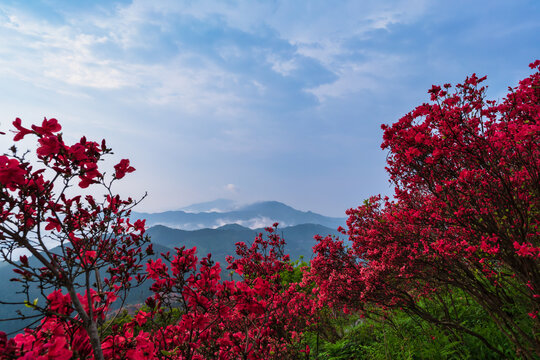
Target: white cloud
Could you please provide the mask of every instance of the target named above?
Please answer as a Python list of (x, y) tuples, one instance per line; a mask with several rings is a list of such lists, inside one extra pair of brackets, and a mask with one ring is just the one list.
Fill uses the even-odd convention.
[[(126, 91), (130, 96), (119, 96), (122, 102), (163, 106), (169, 106), (186, 114), (226, 118), (253, 117), (253, 112), (247, 110), (252, 99), (268, 96), (268, 88), (261, 79), (256, 79), (238, 69), (227, 69), (209, 54), (180, 47), (167, 58), (140, 58), (126, 55), (141, 49), (160, 51), (159, 45), (154, 44), (152, 36), (174, 33), (179, 19), (192, 18), (220, 27), (224, 24), (230, 28), (253, 34), (264, 34), (284, 40), (296, 48), (296, 52), (288, 56), (275, 53), (270, 43), (257, 45), (256, 51), (274, 72), (283, 76), (289, 76), (300, 67), (299, 57), (312, 58), (337, 76), (335, 82), (304, 89), (314, 94), (320, 101), (378, 85), (376, 73), (397, 57), (387, 57), (381, 66), (372, 59), (357, 61), (346, 58), (359, 51), (345, 45), (348, 39), (365, 36), (373, 29), (388, 29), (392, 24), (414, 22), (426, 8), (426, 0), (381, 2), (375, 1), (344, 1), (338, 4), (324, 2), (296, 3), (287, 2), (263, 3), (244, 0), (235, 2), (209, 1), (184, 2), (168, 1), (151, 2), (135, 0), (130, 4), (98, 9), (92, 12), (65, 14), (65, 23), (54, 24), (6, 6), (0, 7), (0, 35), (4, 39), (0, 49), (0, 75), (8, 76), (57, 93), (83, 97), (94, 91)], [(238, 44), (215, 45), (218, 56), (225, 61), (246, 57), (246, 49)], [(157, 35), (149, 35), (148, 26), (157, 31)]]
[(267, 60), (271, 65), (272, 70), (284, 76), (288, 76), (290, 73), (298, 68), (297, 62), (295, 58), (285, 59), (279, 57), (275, 54), (270, 54), (267, 56)]
[(238, 188), (235, 184), (229, 183), (230, 184), (226, 184), (224, 187), (225, 190), (232, 193), (236, 193), (238, 192)]
[(260, 95), (264, 95), (266, 93), (267, 89), (268, 88), (259, 82), (255, 80), (253, 80), (252, 83), (256, 89), (257, 91)]
[(141, 16), (137, 17), (128, 12), (118, 11), (125, 16), (118, 19), (109, 19), (108, 24), (102, 18), (98, 25), (102, 27), (110, 27), (108, 34), (98, 36), (94, 34), (96, 23), (86, 28), (67, 25), (57, 26), (17, 12), (11, 9), (1, 9), (0, 16), (7, 20), (0, 24), (0, 35), (5, 40), (0, 49), (0, 73), (55, 92), (85, 95), (87, 89), (110, 90), (129, 89), (131, 95), (122, 101), (144, 102), (156, 105), (171, 105), (189, 114), (200, 113), (209, 113), (223, 115), (236, 115), (243, 100), (234, 90), (238, 80), (237, 76), (216, 65), (209, 59), (194, 53), (180, 53), (167, 60), (151, 64), (139, 62), (135, 59), (126, 59), (95, 50), (99, 45), (118, 46), (127, 46), (132, 43), (124, 37), (120, 39), (112, 35), (117, 20), (127, 28), (149, 20)]
[(94, 46), (106, 43), (109, 38), (81, 32), (76, 29), (66, 25), (58, 26), (18, 13), (10, 9), (1, 9), (0, 17), (8, 20), (0, 23), (0, 33), (3, 38), (3, 44), (0, 48), (0, 74), (8, 75), (44, 88), (65, 91), (69, 85), (74, 85), (88, 88), (111, 89), (119, 88), (129, 84), (129, 79), (122, 68), (122, 63), (110, 59), (97, 57), (93, 50)]
[(400, 65), (404, 60), (401, 56), (376, 53), (365, 53), (367, 60), (362, 63), (347, 62), (340, 65), (336, 70), (336, 74), (338, 75), (338, 79), (332, 83), (324, 84), (305, 90), (316, 96), (323, 103), (326, 99), (340, 97), (352, 93), (368, 89), (372, 91), (377, 91), (383, 89), (388, 79), (395, 78)]
[[(166, 31), (168, 23), (179, 17), (189, 17), (208, 23), (223, 22), (230, 28), (254, 34), (270, 30), (297, 48), (297, 54), (315, 59), (330, 69), (340, 62), (339, 57), (349, 54), (352, 50), (343, 45), (346, 40), (366, 37), (370, 31), (381, 29), (389, 29), (392, 24), (407, 24), (418, 20), (426, 11), (429, 4), (428, 0), (397, 0), (381, 2), (376, 0), (360, 1), (353, 0), (343, 1), (338, 4), (319, 1), (304, 3), (281, 1), (270, 3), (241, 0), (230, 2), (214, 0), (204, 0), (193, 2), (166, 1), (154, 2), (135, 0), (131, 4), (119, 7), (116, 13), (109, 19), (110, 23), (100, 21), (102, 28), (115, 29), (114, 34), (121, 34), (117, 40), (126, 46), (141, 46), (139, 39), (140, 35), (138, 28), (142, 25), (154, 24)], [(285, 76), (298, 67), (294, 58), (284, 59), (270, 53), (267, 60), (275, 71)], [(218, 50), (223, 59), (240, 56), (242, 50), (236, 46), (229, 45)]]
[(127, 70), (134, 75), (133, 83), (139, 94), (136, 101), (144, 101), (154, 105), (170, 105), (191, 114), (208, 113), (221, 115), (226, 114), (230, 115), (237, 114), (240, 109), (243, 100), (239, 94), (234, 91), (234, 84), (238, 82), (237, 76), (222, 69), (203, 58), (198, 59), (200, 66), (194, 67), (187, 64), (191, 61), (190, 56), (180, 55), (168, 62), (153, 65), (131, 64), (126, 66)]
[(341, 40), (323, 40), (325, 39), (315, 42), (301, 43), (296, 44), (297, 50), (296, 49), (297, 54), (314, 59), (331, 70), (336, 63), (338, 57), (351, 54), (351, 51), (344, 47)]
[[(271, 226), (278, 221), (267, 217), (259, 216), (261, 217), (257, 217), (245, 220), (240, 220), (220, 219), (216, 220), (215, 225), (211, 228), (217, 228), (229, 224), (236, 224), (252, 229), (267, 227)], [(279, 221), (281, 227), (285, 227), (289, 226), (285, 222)]]

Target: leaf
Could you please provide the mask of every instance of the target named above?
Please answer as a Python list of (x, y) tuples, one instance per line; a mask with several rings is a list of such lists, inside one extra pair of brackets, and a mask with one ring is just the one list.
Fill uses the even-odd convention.
[(29, 302), (25, 300), (24, 303), (26, 307), (31, 308), (33, 309), (37, 307), (38, 299), (37, 297), (36, 299), (34, 299), (33, 303), (29, 303)]

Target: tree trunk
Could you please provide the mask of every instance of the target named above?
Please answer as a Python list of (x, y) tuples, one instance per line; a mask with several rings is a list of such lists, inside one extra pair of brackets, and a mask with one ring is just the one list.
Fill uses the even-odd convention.
[(86, 329), (90, 339), (94, 354), (94, 359), (97, 360), (104, 360), (103, 352), (102, 351), (101, 346), (101, 342), (100, 340), (96, 322), (92, 321), (91, 321), (89, 326)]

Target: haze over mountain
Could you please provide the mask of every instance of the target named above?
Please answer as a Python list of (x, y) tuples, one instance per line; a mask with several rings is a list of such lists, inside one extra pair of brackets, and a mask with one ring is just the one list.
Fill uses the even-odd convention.
[(274, 201), (265, 201), (237, 207), (234, 201), (223, 199), (214, 201), (191, 205), (180, 210), (157, 213), (142, 213), (134, 212), (131, 217), (145, 219), (147, 226), (161, 225), (184, 230), (194, 230), (206, 228), (216, 228), (228, 224), (237, 224), (252, 229), (270, 226), (277, 221), (282, 226), (291, 226), (310, 223), (322, 225), (334, 229), (345, 225), (346, 218), (329, 217), (314, 213), (310, 211), (300, 211), (280, 202)]

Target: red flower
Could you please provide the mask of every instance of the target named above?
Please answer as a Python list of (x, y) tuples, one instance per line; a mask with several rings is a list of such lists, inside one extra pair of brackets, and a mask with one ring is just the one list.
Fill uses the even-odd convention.
[(69, 294), (63, 294), (61, 290), (55, 290), (47, 297), (48, 303), (50, 310), (56, 313), (65, 315), (70, 314), (73, 310), (71, 306), (71, 299)]
[(24, 182), (24, 177), (26, 173), (19, 165), (20, 165), (19, 161), (15, 159), (10, 159), (6, 156), (0, 156), (0, 184), (7, 187), (14, 191), (14, 184), (20, 184)]
[(56, 154), (59, 152), (61, 145), (57, 137), (53, 135), (51, 136), (44, 137), (38, 140), (41, 145), (37, 150), (37, 154), (40, 156), (45, 157)]
[(136, 168), (131, 167), (128, 159), (122, 159), (118, 164), (114, 166), (115, 170), (115, 175), (116, 179), (120, 179), (124, 177), (126, 173), (130, 173), (136, 170), (134, 169)]
[(102, 175), (98, 170), (98, 167), (96, 163), (85, 163), (83, 166), (82, 172), (80, 176), (78, 177), (82, 180), (78, 183), (81, 188), (86, 188), (91, 184), (96, 183), (98, 182), (93, 179)]
[(47, 220), (48, 224), (46, 225), (45, 230), (51, 230), (55, 229), (58, 232), (60, 232), (62, 228), (61, 226), (62, 224), (55, 218), (49, 217)]
[(85, 256), (83, 262), (86, 264), (92, 264), (96, 259), (97, 254), (96, 251), (86, 251)]
[(150, 314), (141, 310), (140, 310), (135, 317), (135, 320), (139, 326), (140, 326), (144, 325), (147, 321), (149, 317)]
[(42, 123), (42, 126), (40, 127), (36, 125), (32, 125), (32, 129), (37, 133), (41, 135), (48, 135), (46, 136), (54, 135), (52, 134), (61, 130), (61, 126), (57, 121), (56, 119), (52, 118), (48, 121), (45, 117)]
[(32, 133), (32, 130), (27, 129), (23, 127), (22, 127), (20, 118), (16, 118), (16, 119), (13, 123), (13, 124), (18, 131), (14, 137), (14, 141), (18, 141), (22, 139), (28, 134)]

